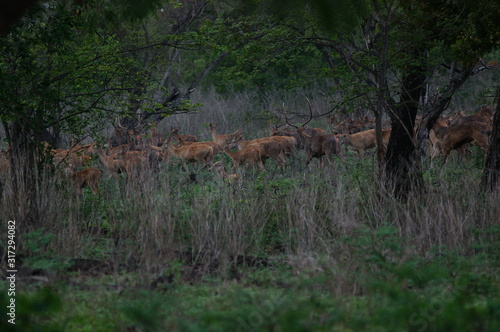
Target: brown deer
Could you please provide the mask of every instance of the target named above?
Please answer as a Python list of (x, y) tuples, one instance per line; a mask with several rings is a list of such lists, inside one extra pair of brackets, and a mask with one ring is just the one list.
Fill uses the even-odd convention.
[(136, 150), (136, 146), (135, 145), (127, 144), (124, 144), (111, 148), (108, 149), (107, 152), (108, 155), (119, 154), (123, 154), (129, 151), (134, 151)]
[(180, 135), (179, 132), (180, 128), (178, 127), (171, 127), (171, 136), (174, 135), (179, 142), (190, 143), (198, 142), (199, 141), (197, 137), (193, 135), (184, 134)]
[(284, 136), (278, 135), (272, 135), (272, 136), (265, 138), (268, 139), (273, 140), (279, 143), (283, 148), (285, 155), (292, 156), (295, 154), (295, 150), (297, 149), (299, 145), (299, 141), (293, 136), (283, 135)]
[(146, 146), (143, 150), (146, 154), (148, 161), (150, 167), (154, 169), (154, 168), (158, 168), (161, 162), (169, 162), (169, 156), (168, 149), (165, 149), (163, 146), (159, 147), (151, 144)]
[[(429, 146), (430, 150), (431, 166), (436, 156), (440, 155), (440, 147), (438, 147), (438, 143), (442, 140), (448, 130), (450, 118), (442, 116), (436, 120), (429, 132)], [(459, 149), (459, 154), (462, 155), (463, 151), (463, 147)]]
[(72, 169), (80, 169), (83, 165), (89, 163), (92, 157), (86, 155), (82, 152), (75, 152), (71, 150), (62, 150), (53, 155), (53, 160), (56, 165), (64, 165), (64, 167), (68, 167)]
[(487, 151), (489, 144), (489, 136), (491, 132), (491, 127), (482, 121), (472, 121), (448, 127), (443, 137), (436, 142), (437, 149), (443, 156), (443, 163), (446, 163), (449, 153), (454, 149), (458, 149), (468, 143), (474, 143), (480, 147), (485, 151)]
[(161, 133), (157, 131), (156, 126), (153, 126), (145, 136), (145, 144), (153, 146), (160, 147), (165, 143), (167, 139), (164, 134)]
[(233, 138), (229, 138), (226, 144), (224, 149), (225, 153), (229, 156), (233, 163), (233, 170), (241, 165), (245, 164), (250, 165), (255, 170), (258, 166), (261, 170), (265, 170), (265, 166), (262, 161), (261, 152), (259, 149), (253, 147), (249, 147), (233, 152), (230, 150), (229, 145), (233, 140)]
[(312, 158), (318, 158), (320, 162), (320, 168), (324, 167), (323, 155), (324, 157), (325, 155), (331, 166), (333, 163), (333, 154), (335, 154), (343, 160), (344, 158), (341, 153), (341, 149), (339, 141), (335, 135), (321, 135), (311, 136), (306, 133), (304, 128), (299, 128), (298, 130), (299, 134), (303, 137), (304, 145), (304, 149), (307, 155), (306, 166), (311, 162)]
[(95, 155), (96, 153), (96, 143), (91, 143), (87, 144), (78, 146), (78, 150), (80, 151), (84, 151), (87, 155)]
[(211, 134), (213, 141), (217, 144), (221, 146), (225, 145), (227, 140), (230, 139), (236, 135), (241, 133), (240, 129), (236, 131), (231, 134), (222, 135), (218, 135), (216, 131), (216, 126), (211, 123), (209, 123), (209, 130)]
[(271, 132), (271, 136), (288, 136), (293, 137), (296, 139), (298, 146), (296, 147), (301, 148), (302, 148), (300, 145), (301, 141), (301, 137), (296, 130), (294, 131), (292, 130), (290, 125), (287, 125), (283, 127), (279, 126), (275, 126), (272, 130)]
[[(272, 131), (272, 137), (293, 137), (296, 141), (289, 140), (288, 143), (289, 147), (288, 150), (293, 149), (295, 148), (300, 149), (304, 149), (304, 138), (297, 132), (301, 127), (308, 136), (326, 135), (328, 133), (320, 128), (304, 127), (305, 126), (300, 127), (290, 124), (289, 127), (285, 127), (284, 129), (280, 129), (276, 128)], [(295, 133), (290, 130), (290, 126), (296, 129)], [(289, 150), (288, 152), (287, 150), (288, 154), (290, 154)]]
[(481, 106), (480, 110), (477, 112), (471, 115), (467, 116), (464, 115), (456, 117), (452, 122), (451, 120), (450, 126), (457, 125), (467, 122), (476, 121), (483, 122), (491, 126), (494, 113), (493, 106)]
[(217, 173), (223, 180), (227, 182), (231, 185), (233, 185), (240, 181), (240, 178), (238, 174), (228, 174), (226, 169), (222, 161), (219, 161), (215, 163), (209, 168), (209, 171)]
[(126, 171), (126, 169), (125, 164), (123, 159), (116, 159), (114, 158), (118, 156), (118, 154), (108, 155), (100, 148), (97, 149), (97, 150), (99, 158), (101, 162), (109, 171), (111, 175), (112, 176), (116, 178), (119, 173), (127, 172)]
[(242, 135), (236, 135), (235, 140), (237, 145), (240, 150), (250, 147), (255, 148), (260, 151), (261, 157), (263, 161), (270, 157), (276, 164), (278, 168), (279, 167), (283, 170), (286, 163), (286, 157), (284, 151), (285, 150), (281, 143), (271, 137), (256, 139), (249, 141), (243, 139)]
[[(309, 136), (325, 135), (329, 134), (324, 130), (319, 128), (306, 127), (307, 124), (313, 119), (313, 115), (312, 106), (309, 99), (306, 97), (308, 103), (309, 109), (309, 118), (299, 127), (290, 123), (288, 119), (284, 119), (288, 127), (283, 130), (279, 130), (277, 127), (272, 133), (272, 137), (285, 137), (290, 136), (295, 138), (295, 143), (292, 147), (302, 149), (305, 147), (304, 141), (304, 137), (297, 132), (301, 129), (303, 133), (307, 134)], [(297, 129), (295, 134), (291, 132), (290, 127)], [(289, 155), (291, 153), (287, 151)], [(291, 142), (288, 144), (292, 145)]]
[[(359, 158), (362, 159), (366, 150), (376, 147), (376, 134), (375, 129), (371, 129), (360, 132), (352, 134), (341, 134), (337, 136), (340, 138), (344, 138), (344, 144), (351, 146), (355, 150), (356, 150)], [(388, 144), (391, 132), (391, 129), (382, 130), (382, 137), (384, 145), (385, 146), (389, 145)]]
[(136, 177), (140, 175), (146, 165), (147, 157), (145, 151), (129, 151), (121, 155), (127, 174), (131, 177)]
[(70, 178), (77, 191), (81, 192), (84, 187), (87, 186), (91, 189), (94, 194), (100, 195), (100, 190), (99, 186), (101, 178), (101, 171), (93, 167), (89, 167), (80, 171), (70, 173)]
[(182, 164), (184, 169), (189, 173), (186, 163), (191, 163), (198, 162), (204, 164), (203, 168), (211, 166), (214, 156), (214, 149), (210, 145), (204, 144), (195, 143), (175, 148), (170, 139), (166, 143), (170, 155), (174, 156), (182, 160)]
[(176, 140), (181, 147), (183, 146), (192, 145), (196, 146), (203, 145), (207, 145), (211, 147), (213, 149), (214, 155), (221, 153), (222, 149), (222, 146), (212, 141), (205, 141), (197, 142), (187, 141), (183, 138), (181, 137), (184, 135), (179, 135), (178, 132), (178, 128), (172, 128), (170, 138), (170, 140)]
[(114, 131), (108, 139), (106, 146), (111, 147), (109, 148), (115, 147), (120, 145), (129, 144), (132, 148), (130, 149), (135, 150), (137, 146), (142, 145), (142, 135), (140, 134), (140, 130), (141, 124), (137, 123), (132, 129), (127, 126), (123, 126), (118, 119), (114, 125)]
[(369, 118), (367, 114), (360, 120), (353, 120), (346, 118), (341, 121), (337, 118), (337, 114), (333, 114), (333, 115), (329, 117), (327, 121), (330, 126), (337, 132), (341, 134), (354, 134), (362, 131), (366, 129), (373, 129), (375, 126), (375, 118)]

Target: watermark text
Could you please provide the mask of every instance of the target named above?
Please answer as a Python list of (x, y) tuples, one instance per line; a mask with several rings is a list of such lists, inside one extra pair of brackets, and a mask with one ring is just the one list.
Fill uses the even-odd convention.
[(17, 271), (16, 266), (16, 224), (15, 220), (9, 220), (7, 224), (7, 279), (8, 284), (7, 293), (9, 300), (7, 307), (7, 311), (8, 321), (11, 324), (15, 324), (16, 316), (16, 275)]

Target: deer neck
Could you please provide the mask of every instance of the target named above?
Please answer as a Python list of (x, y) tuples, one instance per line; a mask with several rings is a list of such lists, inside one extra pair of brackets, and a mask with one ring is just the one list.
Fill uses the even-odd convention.
[(247, 141), (243, 139), (242, 139), (238, 141), (237, 144), (239, 148), (246, 148), (248, 145), (248, 141)]
[(170, 141), (168, 145), (168, 149), (169, 153), (174, 154), (176, 156), (180, 155), (179, 154), (179, 150), (175, 148), (172, 142)]
[(215, 127), (212, 127), (210, 130), (212, 138), (214, 142), (217, 140), (217, 136), (219, 135), (217, 135)]
[(98, 149), (98, 155), (100, 160), (104, 165), (108, 166), (109, 162), (109, 158), (104, 152), (102, 149)]

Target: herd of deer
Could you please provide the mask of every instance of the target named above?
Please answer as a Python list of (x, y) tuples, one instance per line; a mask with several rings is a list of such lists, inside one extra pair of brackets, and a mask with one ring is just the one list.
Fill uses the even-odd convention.
[[(297, 150), (302, 149), (306, 155), (306, 166), (315, 158), (319, 159), (320, 168), (324, 168), (324, 156), (331, 166), (335, 155), (344, 160), (341, 150), (341, 143), (354, 149), (362, 159), (365, 151), (376, 146), (375, 129), (370, 129), (353, 133), (329, 134), (322, 129), (303, 126), (297, 127), (291, 125), (276, 127), (272, 130), (271, 136), (247, 141), (243, 137), (241, 130), (225, 135), (218, 134), (214, 125), (210, 123), (209, 128), (213, 141), (200, 141), (193, 135), (179, 135), (179, 128), (172, 128), (169, 137), (159, 138), (155, 134), (155, 144), (147, 143), (141, 144), (129, 143), (106, 149), (97, 147), (95, 143), (75, 146), (68, 150), (62, 149), (50, 150), (55, 165), (64, 171), (77, 190), (87, 186), (96, 194), (100, 194), (99, 186), (101, 177), (101, 171), (93, 167), (82, 168), (92, 160), (92, 156), (97, 156), (102, 164), (112, 177), (116, 177), (119, 173), (127, 173), (130, 179), (139, 179), (145, 168), (156, 169), (164, 162), (169, 162), (173, 156), (180, 160), (185, 171), (190, 173), (186, 163), (197, 163), (201, 166), (219, 174), (226, 182), (233, 183), (241, 180), (237, 174), (229, 174), (222, 160), (214, 163), (215, 156), (224, 153), (231, 159), (233, 172), (243, 165), (260, 170), (266, 170), (265, 161), (272, 158), (277, 168), (285, 169), (287, 159), (295, 156)], [(461, 114), (453, 118), (449, 116), (439, 118), (430, 132), (430, 148), (431, 162), (437, 155), (443, 155), (445, 162), (451, 150), (457, 149), (461, 152), (468, 143), (473, 143), (486, 150), (488, 146), (488, 138), (491, 131), (493, 107), (482, 107), (479, 112), (468, 116)], [(8, 150), (0, 150), (0, 177), (8, 176), (10, 164)], [(386, 147), (392, 130), (388, 129), (382, 132), (383, 142)]]

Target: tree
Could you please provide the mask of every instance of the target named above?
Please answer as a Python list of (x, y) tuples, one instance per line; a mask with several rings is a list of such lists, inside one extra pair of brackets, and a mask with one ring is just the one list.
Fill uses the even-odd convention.
[[(380, 120), (384, 111), (391, 117), (392, 134), (385, 158), (379, 144), (379, 169), (396, 196), (404, 197), (417, 184), (421, 182), (421, 165), (418, 152), (425, 146), (429, 128), (447, 106), (454, 94), (471, 76), (491, 67), (481, 62), (479, 58), (497, 47), (500, 36), (500, 31), (493, 26), (500, 20), (499, 2), (493, 0), (469, 1), (459, 1), (371, 0), (351, 2), (318, 0), (306, 2), (294, 2), (286, 7), (278, 1), (277, 19), (272, 19), (274, 32), (281, 27), (281, 39), (275, 35), (275, 41), (281, 45), (287, 44), (292, 47), (302, 47), (307, 43), (316, 46), (328, 64), (340, 88), (347, 82), (373, 111), (377, 119), (378, 142), (381, 143)], [(413, 134), (417, 112), (423, 108), (423, 121), (416, 141)], [(274, 4), (260, 0), (256, 5), (268, 12), (273, 12)], [(437, 83), (445, 75), (449, 75), (448, 83), (443, 86)], [(300, 20), (291, 19), (297, 11), (301, 11)], [(270, 34), (265, 29), (259, 41)], [(431, 96), (431, 91), (438, 92)]]
[(489, 191), (493, 191), (498, 188), (500, 177), (500, 87), (497, 87), (496, 96), (496, 106), (495, 115), (494, 115), (492, 132), (490, 138), (490, 144), (488, 152), (487, 152), (485, 164), (482, 177), (481, 186), (484, 190)]
[(69, 5), (63, 1), (52, 1), (32, 6), (26, 15), (1, 38), (0, 57), (0, 119), (4, 128), (10, 148), (13, 196), (15, 200), (24, 203), (18, 205), (18, 210), (9, 212), (15, 217), (26, 222), (26, 225), (35, 225), (39, 217), (40, 196), (38, 195), (40, 176), (47, 156), (41, 142), (45, 141), (56, 146), (63, 131), (79, 137), (99, 126), (98, 118), (103, 118), (103, 113), (106, 104), (111, 102), (124, 91), (130, 88), (126, 59), (120, 57), (120, 46), (112, 34), (105, 33), (96, 22), (103, 12), (117, 7), (115, 5), (95, 10), (91, 3), (87, 6), (82, 6), (75, 3)]
[(214, 21), (216, 14), (209, 2), (198, 0), (193, 0), (180, 3), (170, 3), (160, 10), (156, 16), (142, 22), (138, 31), (135, 24), (131, 26), (125, 22), (120, 27), (121, 34), (118, 36), (123, 46), (122, 56), (129, 58), (133, 65), (129, 69), (134, 75), (136, 79), (133, 86), (123, 98), (127, 100), (127, 109), (123, 112), (119, 124), (124, 128), (117, 128), (113, 137), (119, 136), (122, 129), (141, 131), (159, 123), (163, 119), (174, 114), (191, 112), (196, 105), (192, 105), (189, 100), (191, 94), (211, 70), (226, 56), (227, 52), (213, 48), (204, 38), (203, 25), (207, 20)]

